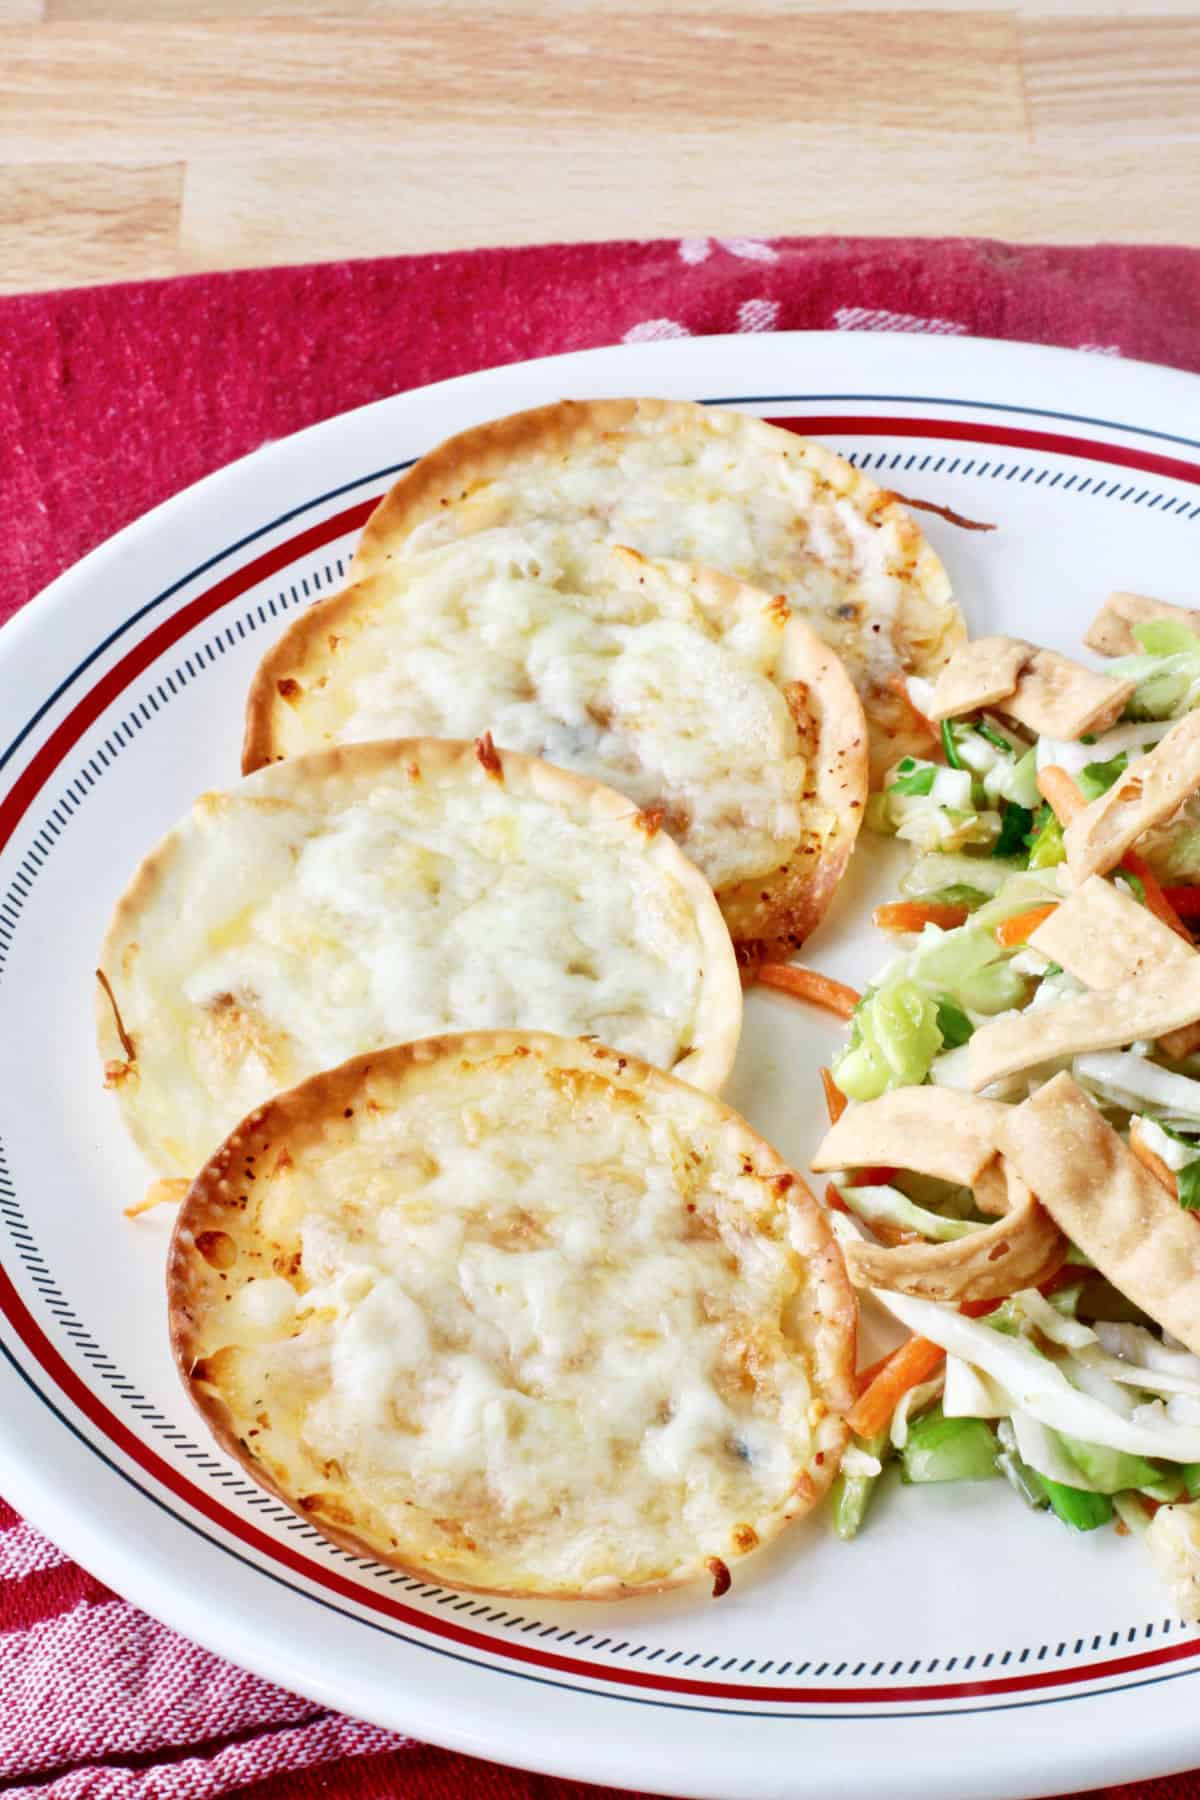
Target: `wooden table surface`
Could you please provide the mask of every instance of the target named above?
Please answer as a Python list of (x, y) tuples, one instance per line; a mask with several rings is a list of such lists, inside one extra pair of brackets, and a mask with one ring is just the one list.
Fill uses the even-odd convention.
[(497, 7), (441, 0), (0, 0), (0, 292), (228, 267), (546, 240), (658, 235), (860, 233), (988, 234), (1018, 241), (1163, 241), (1200, 245), (1200, 6), (1192, 0), (1035, 0), (1007, 9), (963, 0), (953, 9), (859, 0), (851, 11), (814, 0), (505, 0)]

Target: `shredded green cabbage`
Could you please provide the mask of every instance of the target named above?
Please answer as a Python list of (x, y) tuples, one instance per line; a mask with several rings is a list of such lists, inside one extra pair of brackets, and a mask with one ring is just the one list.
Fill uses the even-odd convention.
[(842, 1196), (850, 1210), (871, 1225), (886, 1224), (907, 1231), (914, 1231), (929, 1241), (940, 1242), (954, 1241), (982, 1228), (981, 1223), (948, 1217), (919, 1206), (891, 1185), (872, 1184), (868, 1185), (851, 1185), (841, 1188)]
[(850, 1044), (834, 1064), (832, 1072), (836, 1084), (849, 1098), (862, 1101), (876, 1098), (893, 1087), (921, 1084), (941, 1046), (943, 1037), (937, 1024), (937, 1001), (914, 982), (900, 978), (865, 993), (854, 1014)]
[(1172, 620), (1152, 620), (1135, 625), (1132, 632), (1145, 654), (1117, 659), (1109, 665), (1109, 672), (1119, 679), (1133, 679), (1138, 684), (1126, 707), (1127, 718), (1159, 720), (1183, 716), (1200, 700), (1200, 639), (1184, 625)]
[(927, 898), (942, 897), (948, 890), (959, 888), (984, 898), (997, 896), (1013, 870), (987, 858), (961, 854), (946, 854), (933, 852), (919, 857), (899, 882), (899, 891), (906, 898)]

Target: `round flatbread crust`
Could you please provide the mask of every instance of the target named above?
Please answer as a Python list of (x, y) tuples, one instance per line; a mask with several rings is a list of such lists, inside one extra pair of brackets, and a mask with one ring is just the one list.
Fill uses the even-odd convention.
[[(797, 611), (804, 611), (811, 627), (842, 656), (864, 704), (871, 732), (873, 767), (878, 775), (898, 755), (927, 745), (894, 681), (907, 673), (933, 678), (966, 633), (944, 566), (900, 500), (829, 449), (751, 415), (676, 400), (625, 398), (559, 402), (489, 422), (457, 435), (429, 452), (398, 480), (368, 519), (352, 569), (354, 578), (366, 576), (391, 558), (404, 554), (414, 532), (450, 535), (487, 528), (513, 516), (515, 501), (495, 483), (519, 488), (522, 463), (570, 467), (573, 458), (610, 445), (614, 459), (628, 442), (651, 434), (662, 440), (668, 457), (676, 462), (697, 447), (718, 445), (740, 478), (732, 485), (715, 477), (717, 492), (749, 496), (756, 488), (745, 472), (759, 463), (767, 480), (784, 464), (811, 477), (815, 493), (834, 507), (845, 501), (862, 527), (844, 568), (836, 566), (843, 550), (828, 541), (800, 539), (793, 555), (777, 537), (766, 556), (711, 545), (702, 553), (682, 523), (682, 507), (661, 508), (639, 528), (626, 517), (616, 517), (610, 535), (648, 555), (708, 564), (770, 593), (783, 591)], [(858, 555), (866, 546), (879, 567), (864, 573)], [(569, 516), (586, 516), (588, 501), (570, 502)]]
[[(669, 560), (655, 566), (625, 550), (618, 561), (643, 568), (647, 580), (679, 583), (708, 618), (757, 611), (771, 620), (772, 636), (778, 639), (772, 680), (786, 700), (806, 767), (805, 785), (796, 802), (799, 830), (773, 869), (716, 887), (717, 896), (743, 966), (788, 957), (804, 943), (829, 907), (853, 849), (862, 820), (869, 786), (868, 734), (860, 700), (838, 656), (786, 604), (721, 573)], [(390, 596), (386, 570), (323, 600), (299, 615), (260, 663), (249, 693), (243, 751), (244, 774), (330, 741), (328, 734), (306, 726), (306, 709), (314, 700), (323, 706), (338, 686), (348, 644), (366, 629), (374, 641), (385, 636), (376, 623)], [(677, 828), (668, 807), (663, 823), (689, 852), (687, 830)], [(403, 716), (388, 721), (388, 731), (403, 735), (411, 722)], [(401, 666), (408, 646), (398, 634), (392, 653)], [(495, 723), (482, 715), (470, 725), (481, 733)], [(538, 753), (553, 758), (555, 747), (539, 744)]]
[[(264, 769), (227, 794), (207, 794), (146, 858), (118, 903), (101, 951), (95, 1006), (100, 1055), (129, 1131), (160, 1174), (190, 1177), (247, 1109), (351, 1053), (429, 1034), (416, 999), (425, 978), (437, 978), (433, 1004), (455, 1026), (471, 1024), (459, 1007), (511, 1005), (513, 1027), (545, 1025), (553, 1003), (585, 1035), (606, 1023), (627, 1050), (647, 1031), (681, 1079), (716, 1090), (731, 1069), (741, 1029), (741, 984), (732, 945), (710, 888), (669, 837), (613, 790), (545, 763), (484, 744), (412, 739), (334, 747)], [(440, 886), (454, 889), (456, 855), (483, 842), (479, 883), (438, 913)], [(481, 982), (494, 974), (503, 1000), (455, 999), (464, 960), (477, 952)], [(385, 833), (377, 854), (371, 836), (353, 840), (341, 857), (335, 833), (349, 821), (369, 831), (378, 813)], [(270, 966), (259, 975), (237, 945), (256, 931), (269, 937)], [(323, 835), (328, 851), (305, 889), (305, 861)], [(543, 984), (535, 994), (519, 985), (522, 969)], [(627, 1008), (618, 1019), (603, 1008), (609, 995)], [(406, 807), (431, 806), (410, 829)], [(461, 931), (453, 957), (443, 946), (450, 929)], [(385, 835), (395, 821), (399, 845)]]
[[(730, 1568), (815, 1504), (836, 1472), (854, 1392), (856, 1302), (824, 1215), (802, 1182), (734, 1112), (668, 1076), (603, 1048), (539, 1034), (489, 1033), (429, 1040), (358, 1058), (275, 1099), (239, 1126), (193, 1183), (177, 1222), (167, 1270), (172, 1345), (185, 1385), (223, 1448), (261, 1484), (347, 1550), (458, 1588), (560, 1598), (619, 1598), (707, 1577), (723, 1588)], [(523, 1170), (513, 1116), (553, 1166)], [(674, 1145), (669, 1177), (652, 1149)]]

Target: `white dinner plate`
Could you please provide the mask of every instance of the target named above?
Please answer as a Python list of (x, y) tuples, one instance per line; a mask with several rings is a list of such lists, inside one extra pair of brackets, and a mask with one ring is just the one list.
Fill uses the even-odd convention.
[[(888, 1489), (859, 1540), (841, 1546), (822, 1513), (745, 1566), (721, 1602), (700, 1591), (615, 1603), (541, 1605), (453, 1593), (335, 1549), (218, 1454), (182, 1391), (168, 1353), (162, 1288), (170, 1209), (123, 1220), (149, 1178), (102, 1087), (92, 1035), (93, 964), (110, 907), (141, 855), (203, 789), (236, 780), (243, 699), (256, 660), (295, 610), (338, 585), (360, 525), (398, 471), (454, 429), (557, 397), (640, 393), (695, 397), (799, 424), (905, 494), (939, 501), (1000, 528), (974, 535), (923, 514), (973, 631), (1010, 630), (1073, 652), (1100, 598), (1117, 586), (1196, 604), (1200, 545), (1200, 379), (1110, 358), (992, 342), (862, 334), (788, 334), (630, 345), (500, 369), (379, 402), (272, 445), (172, 500), (87, 557), (0, 633), (0, 1067), (0, 1488), (65, 1549), (124, 1595), (211, 1649), (329, 1706), (485, 1757), (621, 1786), (720, 1800), (1019, 1797), (1142, 1778), (1200, 1762), (1200, 1636), (1178, 1622), (1140, 1547), (1108, 1530), (1081, 1537), (1023, 1508), (1006, 1483)], [(802, 1170), (824, 1126), (816, 1070), (836, 1050), (837, 1025), (784, 999), (752, 991), (730, 1100)], [(864, 854), (804, 960), (860, 984), (883, 955), (868, 915), (894, 849)]]

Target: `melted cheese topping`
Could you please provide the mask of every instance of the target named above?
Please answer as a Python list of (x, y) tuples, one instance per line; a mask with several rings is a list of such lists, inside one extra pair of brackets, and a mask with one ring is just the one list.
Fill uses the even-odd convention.
[[(590, 522), (611, 541), (629, 546), (652, 558), (673, 557), (724, 571), (772, 594), (783, 593), (816, 633), (842, 653), (860, 684), (882, 684), (897, 669), (910, 666), (921, 646), (898, 642), (899, 610), (916, 599), (913, 552), (892, 519), (880, 525), (865, 517), (861, 503), (796, 453), (784, 457), (775, 436), (720, 428), (720, 415), (695, 417), (684, 427), (677, 412), (668, 412), (562, 450), (522, 452), (505, 477), (484, 484), (419, 525), (402, 548), (404, 555), (501, 523)], [(949, 595), (944, 573), (925, 547), (931, 600), (942, 603)], [(938, 603), (926, 627), (935, 641), (958, 614)], [(850, 468), (826, 457), (825, 462), (854, 482)]]
[[(396, 1109), (357, 1101), (353, 1126), (320, 1126), (289, 1148), (294, 1162), (252, 1196), (264, 1229), (285, 1220), (286, 1231), (253, 1240), (255, 1255), (277, 1267), (299, 1245), (292, 1273), (221, 1290), (204, 1327), (205, 1371), (241, 1426), (241, 1410), (258, 1408), (253, 1452), (292, 1496), (316, 1486), (307, 1516), (336, 1520), (409, 1562), (485, 1586), (593, 1591), (696, 1573), (705, 1554), (732, 1558), (778, 1527), (778, 1513), (805, 1509), (796, 1492), (821, 1417), (806, 1340), (807, 1272), (791, 1240), (790, 1176), (756, 1168), (711, 1101), (682, 1088), (684, 1102), (655, 1106), (593, 1075), (542, 1069), (536, 1054), (523, 1053), (427, 1083)], [(260, 1265), (244, 1249), (228, 1283), (244, 1282)]]
[(788, 613), (755, 590), (741, 590), (736, 601), (706, 610), (697, 586), (612, 548), (558, 529), (533, 526), (489, 531), (397, 565), (352, 595), (331, 625), (330, 652), (318, 645), (324, 679), (299, 662), (291, 697), (272, 706), (276, 743), (285, 756), (330, 743), (404, 735), (470, 737), (489, 729), (498, 745), (538, 756), (614, 787), (647, 808), (662, 807), (671, 833), (717, 889), (782, 867), (801, 837), (806, 764), (789, 704), (777, 681)]
[(191, 1174), (241, 1118), (270, 1095), (362, 1051), (456, 1029), (533, 1026), (572, 1036), (587, 1034), (669, 1069), (698, 1041), (704, 965), (694, 903), (655, 852), (676, 854), (665, 839), (651, 847), (630, 818), (599, 818), (584, 799), (558, 806), (516, 780), (490, 780), (470, 753), (453, 769), (374, 766), (360, 779), (306, 786), (292, 763), (265, 770), (228, 795), (208, 797), (183, 827), (109, 956), (112, 979), (139, 1054), (118, 1095), (143, 1146), (163, 1172)]

